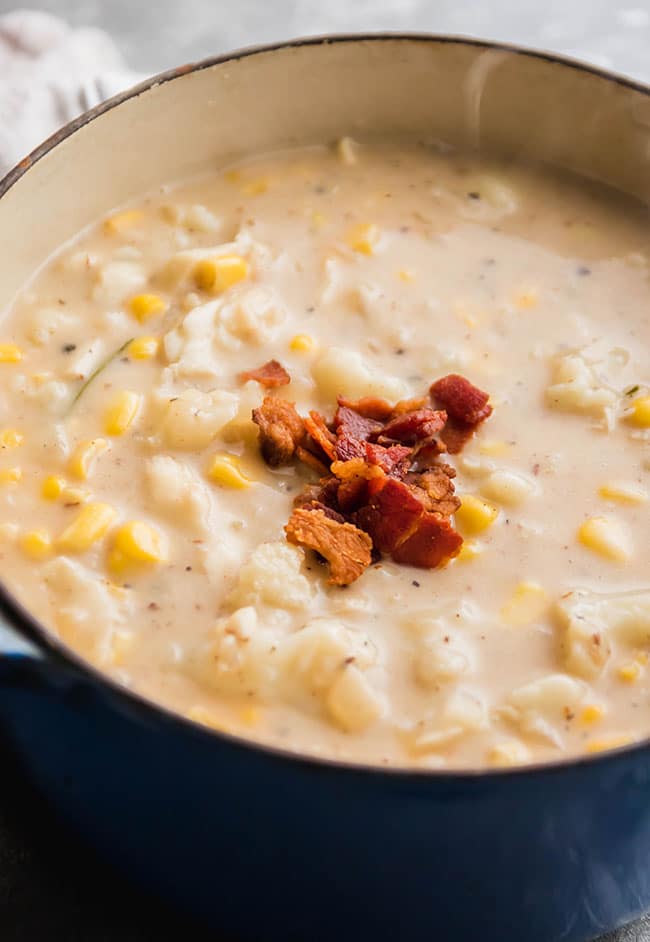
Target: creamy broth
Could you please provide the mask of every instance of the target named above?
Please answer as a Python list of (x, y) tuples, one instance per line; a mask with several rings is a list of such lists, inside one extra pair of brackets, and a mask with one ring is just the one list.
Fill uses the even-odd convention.
[[(650, 731), (650, 518), (650, 283), (647, 211), (620, 196), (547, 172), (419, 148), (360, 146), (346, 139), (338, 145), (273, 155), (156, 193), (104, 219), (50, 259), (4, 316), (1, 340), (0, 552), (6, 585), (64, 642), (121, 683), (204, 724), (295, 750), (349, 760), (437, 768), (517, 764), (597, 751), (645, 737)], [(444, 568), (427, 571), (381, 559), (349, 587), (328, 586), (326, 567), (283, 535), (294, 497), (317, 475), (296, 463), (272, 470), (262, 460), (251, 414), (269, 391), (238, 376), (273, 357), (287, 369), (292, 382), (270, 393), (332, 417), (337, 393), (397, 400), (422, 395), (436, 378), (458, 372), (489, 393), (494, 412), (451, 463), (456, 467), (463, 551)]]

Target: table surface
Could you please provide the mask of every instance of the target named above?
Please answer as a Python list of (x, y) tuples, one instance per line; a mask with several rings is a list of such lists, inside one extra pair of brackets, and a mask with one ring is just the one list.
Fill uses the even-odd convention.
[[(242, 46), (309, 34), (381, 30), (421, 30), (470, 35), (550, 49), (583, 58), (640, 79), (650, 78), (650, 0), (509, 0), (327, 0), (241, 0), (235, 5), (205, 0), (159, 0), (154, 4), (129, 0), (32, 0), (24, 5), (61, 15), (75, 25), (98, 26), (111, 32), (133, 70), (149, 73)], [(186, 938), (201, 942), (205, 934), (165, 910), (158, 901), (142, 901), (133, 890), (60, 827), (39, 796), (33, 794), (0, 742), (0, 937), (3, 942), (143, 942)], [(602, 938), (599, 942), (650, 942), (650, 919)], [(0, 0), (0, 13), (10, 11), (16, 4)]]

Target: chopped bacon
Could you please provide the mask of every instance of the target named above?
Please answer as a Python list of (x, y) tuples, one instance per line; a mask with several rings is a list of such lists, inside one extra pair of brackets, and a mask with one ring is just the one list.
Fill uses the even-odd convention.
[(412, 531), (424, 511), (422, 504), (407, 485), (392, 478), (388, 478), (383, 487), (370, 501), (368, 505), (360, 509), (354, 516), (355, 522), (372, 537), (373, 545), (382, 552), (391, 553)]
[(395, 445), (385, 446), (366, 442), (365, 447), (366, 460), (370, 466), (379, 466), (385, 473), (398, 478), (402, 477), (408, 472), (411, 461), (412, 449), (401, 445)]
[(339, 406), (334, 417), (334, 424), (337, 431), (337, 437), (352, 438), (363, 441), (367, 440), (375, 433), (380, 433), (384, 427), (383, 423), (363, 416), (346, 406)]
[(488, 404), (489, 395), (476, 387), (463, 377), (457, 374), (450, 374), (433, 383), (429, 392), (437, 404), (447, 411), (448, 417), (447, 423), (441, 432), (441, 436), (450, 454), (456, 454), (460, 452), (479, 424), (492, 414), (492, 406)]
[(282, 386), (290, 383), (290, 375), (282, 365), (276, 360), (272, 359), (258, 368), (248, 371), (242, 372), (239, 377), (241, 382), (246, 382), (252, 380), (267, 388), (273, 388)]
[(254, 423), (258, 425), (261, 451), (266, 462), (273, 468), (290, 463), (298, 446), (303, 440), (305, 433), (303, 420), (295, 409), (295, 404), (282, 399), (271, 397), (265, 397), (260, 407), (253, 410), (252, 417)]
[(303, 507), (294, 510), (285, 528), (288, 541), (311, 549), (317, 552), (328, 561), (330, 568), (329, 584), (340, 585), (349, 585), (357, 579), (371, 563), (372, 540), (367, 533), (350, 523), (333, 519), (321, 508), (310, 510)]
[(429, 405), (429, 398), (425, 397), (412, 398), (414, 399), (401, 400), (397, 402), (388, 418), (395, 418), (407, 412), (411, 412), (419, 410)]
[(450, 374), (433, 383), (430, 388), (431, 395), (448, 414), (449, 418), (454, 419), (469, 425), (476, 426), (492, 413), (492, 407), (488, 404), (489, 394), (477, 388), (465, 378), (457, 374)]
[(311, 451), (299, 445), (296, 449), (296, 457), (305, 464), (321, 476), (327, 475), (328, 471), (327, 465), (314, 454)]
[(438, 464), (423, 472), (408, 474), (405, 480), (407, 484), (411, 486), (427, 511), (450, 516), (460, 507), (460, 499), (455, 496), (453, 480), (457, 471), (449, 465), (443, 464)]
[(437, 411), (430, 408), (425, 408), (410, 412), (406, 412), (389, 421), (382, 429), (380, 435), (372, 436), (381, 443), (396, 441), (406, 444), (413, 444), (431, 438), (443, 428), (447, 419), (447, 414), (443, 411)]
[(458, 554), (464, 540), (453, 527), (448, 518), (427, 512), (422, 515), (411, 534), (393, 551), (392, 557), (395, 562), (402, 564), (431, 569), (442, 565)]
[(347, 461), (334, 461), (331, 466), (331, 472), (338, 478), (343, 481), (358, 476), (368, 479), (384, 476), (384, 470), (376, 463), (372, 464), (361, 458), (354, 458)]
[(338, 396), (337, 402), (340, 407), (345, 407), (366, 418), (382, 422), (387, 421), (392, 415), (394, 411), (393, 407), (385, 400), (374, 397), (363, 397), (357, 400), (350, 400), (342, 396)]
[(457, 453), (476, 428), (492, 411), (487, 394), (454, 373), (432, 384), (430, 392), (435, 408), (425, 399), (404, 400), (394, 405), (373, 396), (353, 401), (340, 396), (332, 424), (315, 410), (302, 420), (291, 403), (266, 397), (261, 407), (253, 412), (253, 420), (259, 425), (262, 450), (268, 463), (277, 466), (295, 457), (322, 476), (318, 484), (308, 484), (294, 500), (294, 510), (285, 529), (288, 541), (314, 550), (329, 562), (331, 584), (350, 585), (381, 553), (390, 554), (396, 562), (426, 568), (442, 565), (458, 554), (463, 541), (449, 520), (461, 504), (454, 490), (455, 469), (439, 460), (444, 452)]
[(334, 460), (336, 456), (335, 444), (336, 442), (336, 436), (330, 431), (324, 418), (320, 413), (312, 410), (304, 420), (305, 427), (308, 433), (322, 450), (330, 461)]

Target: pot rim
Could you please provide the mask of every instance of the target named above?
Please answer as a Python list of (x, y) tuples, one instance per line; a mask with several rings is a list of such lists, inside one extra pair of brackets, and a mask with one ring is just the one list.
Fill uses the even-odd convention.
[[(481, 784), (505, 778), (551, 775), (588, 766), (596, 766), (650, 751), (650, 735), (641, 741), (592, 755), (573, 756), (548, 762), (539, 762), (504, 768), (423, 769), (404, 766), (389, 766), (310, 755), (205, 726), (122, 685), (66, 646), (18, 601), (0, 579), (0, 612), (20, 636), (32, 642), (39, 652), (52, 658), (54, 665), (61, 662), (100, 688), (106, 687), (110, 693), (151, 722), (168, 724), (196, 737), (225, 740), (228, 745), (270, 759), (311, 770), (340, 776), (344, 774), (408, 783)], [(452, 34), (438, 34), (431, 32), (377, 31), (368, 33), (341, 33), (313, 35), (265, 44), (250, 45), (158, 73), (86, 111), (48, 137), (0, 179), (0, 199), (4, 196), (31, 167), (74, 133), (105, 113), (153, 88), (188, 74), (260, 54), (278, 52), (293, 48), (354, 42), (363, 43), (393, 41), (464, 45), (491, 51), (502, 51), (547, 62), (594, 76), (645, 95), (650, 95), (650, 85), (570, 56), (519, 45)]]

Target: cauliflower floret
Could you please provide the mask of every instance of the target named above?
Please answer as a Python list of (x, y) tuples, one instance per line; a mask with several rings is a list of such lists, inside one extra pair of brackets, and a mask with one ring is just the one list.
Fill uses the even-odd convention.
[(406, 745), (414, 755), (423, 755), (446, 747), (463, 736), (486, 728), (488, 720), (485, 702), (475, 691), (463, 688), (457, 688), (448, 697), (441, 710), (434, 715), (422, 721), (406, 732)]
[(271, 342), (286, 319), (286, 310), (270, 290), (260, 287), (254, 287), (238, 294), (233, 300), (221, 296), (191, 309), (178, 326), (165, 335), (163, 343), (167, 359), (173, 366), (175, 375), (183, 377), (201, 376), (212, 377), (219, 375), (228, 364), (227, 353), (240, 349), (244, 345), (261, 345)]
[(472, 669), (473, 653), (467, 640), (442, 627), (419, 639), (416, 649), (414, 664), (415, 676), (419, 684), (428, 689), (436, 689), (441, 683), (457, 679)]
[(382, 397), (394, 401), (406, 398), (409, 394), (408, 388), (402, 380), (384, 374), (381, 370), (371, 367), (359, 353), (344, 348), (330, 347), (315, 363), (312, 368), (312, 375), (318, 386), (320, 394), (326, 399), (335, 399), (339, 393), (355, 398), (370, 396)]
[(353, 663), (359, 669), (366, 669), (375, 663), (377, 656), (376, 648), (364, 633), (352, 630), (334, 619), (319, 618), (314, 620), (289, 638), (285, 650), (285, 658), (286, 670), (290, 680), (297, 681), (301, 690), (305, 690), (310, 694), (322, 694), (330, 688), (343, 666)]
[(206, 644), (198, 649), (189, 660), (189, 669), (199, 681), (220, 692), (233, 695), (250, 694), (260, 697), (266, 697), (271, 693), (276, 682), (279, 664), (278, 647), (279, 638), (277, 633), (267, 627), (260, 626), (255, 608), (248, 606), (238, 609), (230, 615), (219, 619)]
[(263, 604), (282, 609), (297, 610), (305, 609), (310, 603), (312, 596), (312, 588), (308, 580), (301, 571), (304, 563), (303, 551), (283, 541), (261, 543), (240, 570), (239, 581), (230, 598), (231, 605), (258, 605)]
[(160, 430), (163, 441), (170, 447), (181, 450), (196, 451), (205, 448), (235, 415), (238, 407), (238, 397), (233, 393), (221, 390), (213, 390), (205, 393), (196, 388), (188, 388), (175, 395), (168, 396), (160, 424)]
[(607, 410), (616, 406), (618, 397), (614, 391), (608, 388), (599, 377), (595, 365), (590, 364), (582, 357), (576, 354), (571, 354), (559, 358), (555, 363), (554, 384), (546, 389), (546, 398), (550, 408), (603, 418)]
[(558, 673), (548, 675), (514, 690), (509, 697), (507, 707), (501, 712), (516, 723), (523, 733), (537, 735), (558, 746), (562, 745), (559, 728), (576, 713), (586, 696), (588, 689), (584, 683), (565, 674)]
[(190, 466), (170, 456), (157, 455), (148, 459), (145, 464), (146, 496), (151, 502), (156, 510), (161, 511), (179, 525), (205, 532), (212, 505), (212, 497), (208, 488)]
[(607, 662), (611, 652), (611, 642), (615, 641), (633, 647), (650, 645), (650, 591), (626, 592), (610, 595), (603, 595), (577, 590), (559, 602), (556, 609), (562, 631), (561, 642), (566, 668), (582, 677), (591, 678), (600, 673)]
[(128, 295), (136, 293), (143, 288), (147, 280), (146, 273), (142, 265), (133, 261), (121, 260), (107, 263), (96, 271), (96, 281), (92, 294), (93, 300), (103, 305), (108, 306), (120, 304)]
[(96, 664), (105, 666), (113, 662), (114, 655), (112, 641), (113, 635), (126, 621), (132, 610), (127, 592), (99, 579), (80, 563), (64, 558), (57, 558), (43, 566), (43, 579), (50, 595), (55, 625), (62, 640), (76, 651)]
[(325, 699), (326, 709), (331, 719), (346, 732), (360, 733), (374, 723), (384, 713), (385, 705), (383, 699), (370, 683), (367, 677), (355, 665), (349, 665), (340, 670)]
[(68, 314), (61, 306), (41, 308), (32, 314), (27, 327), (27, 335), (29, 340), (40, 346), (48, 344), (57, 333), (64, 340), (64, 335), (72, 336), (80, 326), (79, 317)]

